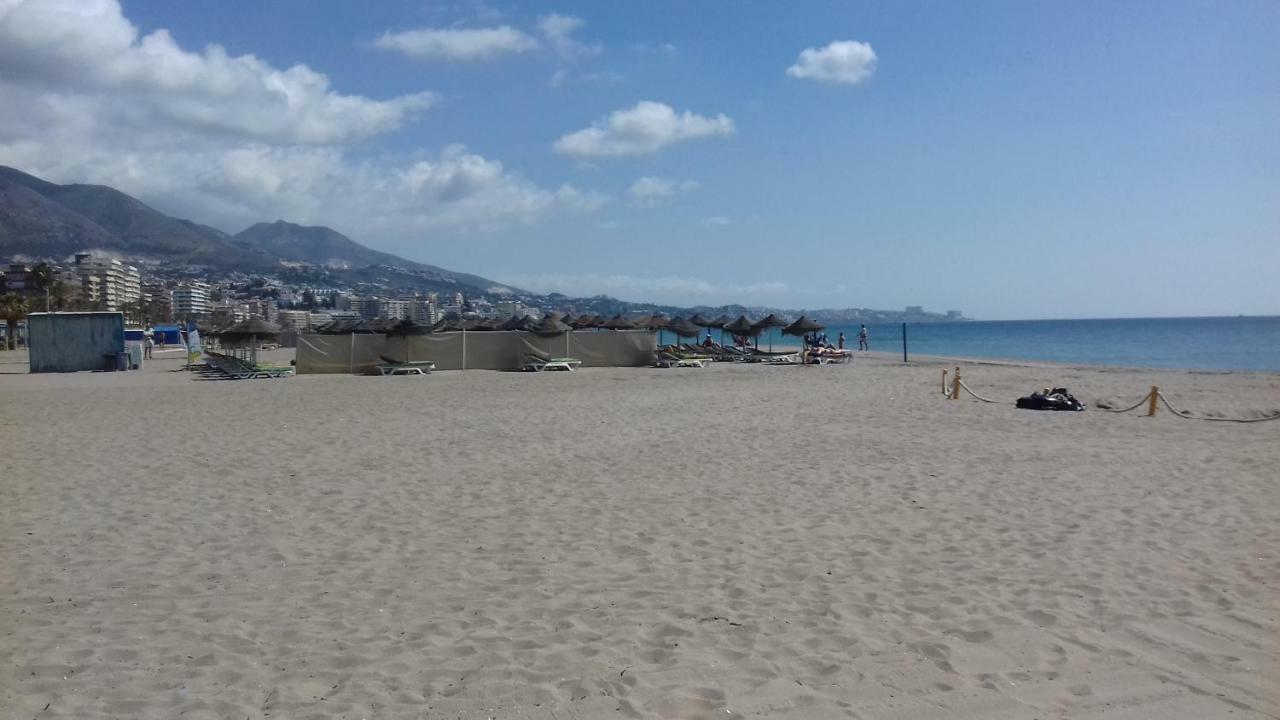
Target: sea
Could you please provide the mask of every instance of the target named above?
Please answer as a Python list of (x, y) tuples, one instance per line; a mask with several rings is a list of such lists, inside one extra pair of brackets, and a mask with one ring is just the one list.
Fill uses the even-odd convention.
[[(1280, 316), (1248, 317), (1153, 318), (1009, 321), (972, 321), (906, 324), (907, 354), (1038, 361), (1099, 365), (1232, 371), (1257, 371), (1280, 372)], [(899, 324), (868, 324), (870, 344), (872, 351), (902, 352), (903, 326)], [(858, 326), (830, 326), (825, 330), (832, 345), (842, 330), (846, 336), (846, 347), (857, 348)], [(761, 335), (760, 345), (797, 345), (795, 338), (781, 336), (776, 330), (769, 336)]]

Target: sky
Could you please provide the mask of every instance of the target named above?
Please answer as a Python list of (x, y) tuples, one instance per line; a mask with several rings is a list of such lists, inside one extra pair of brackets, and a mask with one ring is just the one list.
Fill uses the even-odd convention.
[(981, 319), (1280, 314), (1280, 4), (1272, 0), (1220, 2), (633, 2), (382, 2), (99, 0), (0, 0), (0, 162), (52, 181), (110, 184), (164, 211), (234, 233), (259, 220), (327, 225), (375, 249), (540, 291), (687, 305), (736, 303), (806, 309), (843, 307), (957, 309)]

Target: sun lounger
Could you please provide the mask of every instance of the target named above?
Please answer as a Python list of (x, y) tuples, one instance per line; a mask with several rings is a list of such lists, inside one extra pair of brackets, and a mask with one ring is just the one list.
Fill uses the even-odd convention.
[(800, 364), (800, 352), (770, 352), (755, 350), (750, 355), (750, 361), (766, 364), (783, 365)]
[(523, 369), (527, 371), (534, 371), (539, 372), (547, 370), (569, 371), (573, 371), (581, 366), (582, 361), (574, 358), (543, 358), (536, 356), (530, 355), (525, 358)]
[(407, 375), (426, 375), (435, 369), (435, 362), (430, 360), (410, 361), (406, 362), (394, 360), (386, 356), (380, 356), (384, 363), (376, 367), (382, 376)]
[(848, 350), (826, 350), (819, 352), (814, 352), (809, 355), (811, 359), (816, 360), (817, 364), (842, 364), (851, 362), (853, 355), (852, 351)]
[(711, 359), (710, 357), (696, 356), (684, 356), (669, 352), (663, 351), (659, 351), (656, 363), (659, 367), (671, 368), (674, 367), (690, 367), (703, 368)]
[(266, 364), (255, 364), (236, 358), (215, 353), (206, 353), (205, 361), (207, 366), (222, 373), (229, 379), (262, 379), (284, 377), (294, 374), (294, 367)]

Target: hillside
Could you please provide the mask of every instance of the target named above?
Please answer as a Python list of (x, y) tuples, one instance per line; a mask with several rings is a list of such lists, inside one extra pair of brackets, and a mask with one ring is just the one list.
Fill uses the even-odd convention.
[(96, 249), (187, 264), (239, 267), (248, 270), (269, 268), (278, 265), (278, 259), (260, 251), (236, 247), (222, 231), (163, 214), (130, 196), (107, 186), (78, 184), (56, 185), (8, 167), (0, 168), (0, 254), (64, 259), (77, 252)]
[(0, 255), (10, 256), (18, 254), (66, 256), (88, 247), (121, 250), (124, 245), (115, 235), (83, 215), (52, 200), (23, 183), (16, 182), (0, 172)]
[(494, 288), (512, 288), (478, 276), (455, 272), (435, 266), (409, 261), (394, 255), (373, 250), (328, 227), (299, 225), (281, 220), (271, 223), (258, 223), (233, 236), (233, 240), (247, 248), (255, 248), (282, 259), (325, 267), (355, 270), (372, 266), (382, 266), (399, 269), (418, 276), (450, 285), (467, 286), (488, 291)]
[(104, 250), (133, 258), (154, 260), (174, 265), (201, 265), (225, 271), (279, 271), (282, 261), (312, 264), (367, 277), (376, 268), (393, 268), (406, 277), (406, 284), (453, 290), (493, 292), (507, 287), (481, 277), (415, 262), (370, 249), (332, 229), (298, 225), (281, 220), (271, 223), (258, 223), (233, 236), (215, 228), (165, 214), (124, 193), (108, 186), (80, 184), (58, 185), (9, 167), (0, 166), (0, 256), (11, 257), (16, 255), (63, 260), (82, 250)]

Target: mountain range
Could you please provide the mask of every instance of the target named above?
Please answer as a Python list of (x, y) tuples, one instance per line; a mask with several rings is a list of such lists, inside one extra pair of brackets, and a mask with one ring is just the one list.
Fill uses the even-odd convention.
[(164, 214), (124, 193), (108, 186), (81, 184), (57, 185), (10, 167), (0, 166), (0, 257), (26, 256), (64, 261), (79, 252), (104, 251), (135, 259), (145, 259), (177, 265), (202, 266), (222, 271), (275, 272), (303, 263), (335, 271), (356, 271), (378, 266), (418, 280), (421, 287), (478, 291), (487, 294), (520, 291), (488, 279), (412, 261), (366, 247), (331, 228), (304, 226), (283, 221), (257, 223), (233, 236), (219, 229)]
[[(257, 223), (233, 235), (212, 227), (165, 214), (120, 191), (103, 185), (52, 183), (10, 167), (0, 166), (0, 258), (24, 257), (65, 262), (78, 252), (105, 251), (136, 261), (148, 261), (161, 267), (198, 270), (199, 275), (270, 274), (292, 284), (313, 287), (349, 287), (360, 293), (393, 294), (409, 291), (461, 292), (468, 297), (501, 295), (524, 301), (527, 305), (609, 315), (632, 312), (719, 315), (799, 315), (787, 309), (733, 305), (684, 308), (652, 303), (626, 301), (604, 296), (574, 299), (560, 294), (539, 295), (480, 277), (412, 261), (366, 247), (331, 228), (303, 226), (281, 220)], [(940, 321), (948, 318), (931, 313), (907, 313), (859, 309), (809, 311), (810, 319), (833, 322)]]

